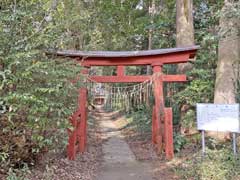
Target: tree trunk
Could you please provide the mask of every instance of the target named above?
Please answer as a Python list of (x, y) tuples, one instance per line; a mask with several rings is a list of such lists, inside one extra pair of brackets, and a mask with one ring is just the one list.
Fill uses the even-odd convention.
[[(234, 3), (230, 3), (225, 0), (225, 3), (221, 11), (220, 24), (220, 28), (219, 35), (220, 37), (218, 49), (218, 60), (216, 72), (215, 90), (214, 95), (214, 103), (221, 104), (232, 104), (236, 102), (236, 95), (234, 89), (234, 83), (237, 79), (234, 72), (234, 64), (240, 61), (240, 39), (239, 32), (240, 26), (239, 17), (233, 15), (231, 16), (227, 15), (228, 13), (232, 13), (234, 7)], [(210, 132), (212, 133), (208, 134), (220, 140), (229, 139), (231, 134), (227, 133), (217, 133)]]
[[(191, 46), (194, 45), (194, 36), (193, 17), (192, 12), (193, 8), (193, 4), (192, 0), (177, 0), (176, 2), (177, 6), (176, 21), (176, 46), (179, 47)], [(184, 73), (188, 70), (192, 69), (192, 65), (188, 63), (183, 63), (178, 65), (178, 72), (180, 73)]]
[[(148, 12), (150, 16), (150, 24), (151, 24), (152, 27), (153, 25), (154, 23), (154, 18), (156, 11), (156, 5), (155, 0), (151, 0), (149, 3), (149, 7)], [(153, 28), (154, 27), (149, 28), (148, 35), (148, 50), (151, 50), (152, 48), (153, 41), (152, 43), (153, 37)], [(149, 64), (147, 67), (147, 74), (150, 75), (151, 73), (151, 67)]]
[[(194, 45), (194, 36), (193, 17), (192, 12), (193, 8), (193, 4), (192, 0), (177, 0), (176, 3), (176, 30), (176, 46), (179, 47), (183, 47), (190, 46)], [(184, 116), (189, 109), (190, 107), (187, 105), (183, 105), (179, 108), (181, 109), (180, 118), (180, 128), (181, 134), (183, 134), (190, 133), (192, 130), (184, 128), (181, 125), (182, 120)], [(178, 73), (183, 74), (192, 69), (192, 64), (188, 63), (179, 63), (177, 69)]]
[(234, 83), (237, 79), (234, 75), (234, 69), (233, 67), (234, 63), (240, 62), (240, 37), (239, 35), (240, 21), (237, 17), (231, 16), (229, 19), (226, 13), (231, 12), (234, 5), (235, 4), (225, 1), (224, 6), (221, 11), (222, 16), (220, 18), (220, 31), (219, 33), (220, 37), (218, 51), (218, 60), (216, 72), (215, 90), (214, 97), (214, 103), (222, 103), (220, 104), (226, 103), (231, 104), (236, 102), (236, 97), (234, 89)]

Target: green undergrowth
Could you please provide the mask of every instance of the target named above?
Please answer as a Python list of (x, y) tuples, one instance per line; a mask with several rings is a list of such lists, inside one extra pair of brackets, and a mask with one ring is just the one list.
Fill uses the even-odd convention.
[(187, 156), (189, 158), (184, 159), (182, 163), (175, 168), (176, 172), (180, 176), (182, 180), (190, 180), (188, 179), (195, 180), (235, 180), (240, 179), (240, 174), (239, 170), (240, 166), (240, 158), (238, 155), (234, 157), (232, 150), (229, 145), (226, 146), (221, 148), (207, 149), (205, 155), (203, 156), (201, 151), (200, 149), (194, 154), (187, 154), (185, 157)]
[[(128, 122), (126, 127), (124, 128), (131, 128), (135, 129), (138, 133), (143, 134), (149, 134), (149, 136), (152, 132), (152, 109), (149, 107), (143, 106), (141, 106), (137, 109), (133, 110), (130, 112), (126, 114), (126, 119)], [(181, 150), (188, 141), (185, 137), (186, 136), (182, 135), (178, 132), (174, 132), (173, 136), (174, 140), (174, 150), (176, 153), (181, 151)]]
[(140, 106), (139, 108), (130, 112), (126, 114), (126, 118), (128, 122), (128, 127), (132, 127), (138, 131), (140, 133), (150, 133), (151, 131), (151, 125), (152, 121), (151, 114), (151, 109), (146, 107), (147, 106)]
[(20, 171), (37, 164), (44, 155), (49, 152), (61, 152), (65, 149), (67, 142), (67, 128), (72, 128), (69, 123), (69, 118), (77, 106), (78, 88), (83, 85), (80, 82), (76, 83), (72, 83), (81, 70), (81, 66), (68, 59), (61, 59), (45, 55), (48, 49), (56, 49), (59, 45), (59, 37), (63, 36), (64, 28), (62, 25), (62, 20), (58, 21), (59, 13), (49, 6), (50, 1), (42, 1), (38, 0), (30, 1), (22, 1), (24, 0), (15, 1), (5, 0), (0, 2), (0, 180), (2, 175), (11, 177), (20, 176)]

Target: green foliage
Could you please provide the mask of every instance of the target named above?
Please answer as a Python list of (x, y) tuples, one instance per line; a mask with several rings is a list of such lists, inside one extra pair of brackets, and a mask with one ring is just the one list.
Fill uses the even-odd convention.
[(187, 141), (184, 136), (179, 133), (175, 133), (174, 136), (174, 151), (176, 152), (180, 152), (180, 151), (187, 142)]
[(151, 109), (150, 109), (145, 106), (142, 106), (137, 109), (133, 111), (130, 112), (126, 117), (130, 123), (129, 126), (135, 127), (137, 131), (139, 131), (141, 133), (151, 132), (151, 124), (152, 120), (151, 115)]
[[(38, 154), (51, 150), (56, 150), (66, 144), (66, 128), (69, 127), (68, 118), (75, 109), (76, 105), (77, 89), (76, 85), (71, 83), (70, 80), (76, 77), (81, 67), (77, 65), (72, 61), (64, 60), (55, 60), (51, 57), (45, 55), (46, 48), (55, 47), (58, 43), (58, 38), (63, 33), (59, 30), (62, 25), (56, 22), (57, 12), (54, 6), (50, 6), (52, 1), (9, 1), (7, 0), (0, 3), (0, 93), (0, 127), (2, 131), (0, 131), (0, 168), (7, 172), (9, 167), (14, 168), (19, 168), (23, 167), (25, 163), (34, 164)], [(14, 173), (10, 173), (9, 177), (14, 177)]]
[(181, 177), (181, 179), (185, 179), (206, 180), (230, 180), (239, 179), (240, 175), (238, 170), (240, 167), (240, 160), (232, 154), (231, 149), (224, 149), (218, 150), (214, 149), (216, 150), (207, 150), (207, 152), (204, 158), (201, 155), (201, 153), (198, 153), (186, 161), (179, 167), (175, 168)]
[(29, 179), (25, 178), (26, 174), (29, 174), (30, 172), (30, 171), (27, 165), (25, 163), (23, 168), (19, 170), (10, 168), (8, 171), (7, 175), (6, 180), (27, 180)]

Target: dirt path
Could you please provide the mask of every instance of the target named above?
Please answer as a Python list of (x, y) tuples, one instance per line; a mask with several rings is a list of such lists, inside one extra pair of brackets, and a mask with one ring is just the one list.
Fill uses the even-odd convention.
[(124, 139), (121, 133), (113, 122), (114, 113), (106, 113), (100, 110), (97, 115), (99, 122), (103, 140), (104, 139), (105, 143), (103, 143), (103, 152), (104, 156), (103, 157), (104, 161), (101, 169), (99, 174), (96, 179), (97, 180), (152, 180), (151, 164), (147, 163), (140, 162), (136, 160), (134, 155), (129, 146)]

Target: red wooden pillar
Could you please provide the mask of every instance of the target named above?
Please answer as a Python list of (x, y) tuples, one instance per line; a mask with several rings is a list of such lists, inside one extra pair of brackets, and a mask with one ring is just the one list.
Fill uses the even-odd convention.
[(77, 125), (77, 119), (74, 115), (70, 117), (70, 122), (73, 127), (73, 129), (72, 130), (68, 129), (68, 134), (69, 138), (67, 148), (67, 155), (69, 160), (74, 160), (76, 156), (76, 149), (75, 147), (77, 139), (77, 133), (76, 129)]
[(165, 113), (165, 117), (164, 130), (165, 128), (164, 137), (165, 147), (166, 159), (170, 160), (171, 159), (174, 157), (174, 153), (173, 138), (173, 123), (172, 108), (166, 108), (164, 109)]
[[(79, 145), (78, 149), (80, 152), (84, 152), (86, 148), (87, 136), (87, 88), (85, 87), (81, 87), (79, 91), (79, 100), (78, 100), (80, 116), (80, 120), (77, 132), (78, 136), (78, 141)], [(86, 75), (87, 73), (88, 75), (88, 70), (86, 66), (85, 69), (82, 70), (82, 74)]]
[(154, 88), (155, 106), (156, 128), (156, 133), (157, 149), (158, 153), (161, 153), (163, 148), (163, 144), (164, 126), (163, 124), (164, 120), (164, 106), (163, 89), (162, 72), (162, 65), (155, 65), (157, 66), (153, 66), (154, 78), (153, 77), (154, 84)]
[[(83, 87), (79, 89), (78, 108), (76, 112), (74, 113), (73, 114), (70, 119), (70, 123), (72, 124), (73, 128), (72, 130), (68, 129), (68, 133), (69, 137), (67, 148), (67, 155), (69, 160), (73, 160), (76, 158), (76, 154), (78, 151), (83, 152), (85, 151), (87, 136), (86, 130), (87, 128), (87, 106), (86, 108), (87, 102), (87, 88), (85, 87)], [(88, 68), (87, 70), (86, 68), (82, 70), (82, 74), (87, 74), (88, 72)], [(78, 141), (78, 146), (76, 146), (77, 144)]]
[(117, 76), (124, 76), (125, 74), (125, 67), (123, 66), (117, 66)]
[(155, 106), (153, 106), (152, 113), (152, 143), (155, 144), (157, 143), (157, 135), (156, 120), (156, 113)]

